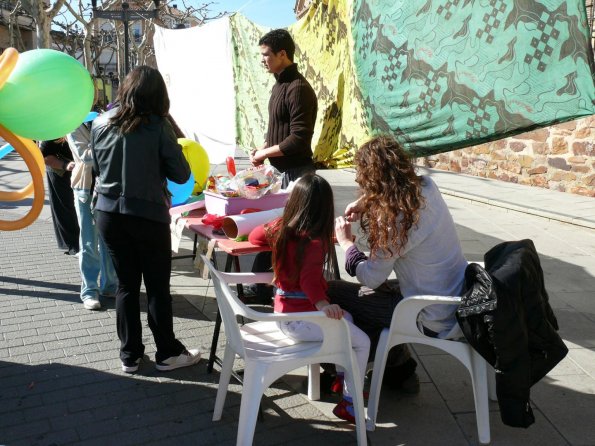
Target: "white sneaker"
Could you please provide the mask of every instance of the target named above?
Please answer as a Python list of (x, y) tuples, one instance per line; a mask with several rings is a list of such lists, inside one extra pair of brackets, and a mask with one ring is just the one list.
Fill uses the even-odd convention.
[(133, 373), (137, 371), (138, 371), (140, 362), (141, 362), (141, 358), (136, 359), (138, 360), (132, 361), (122, 361), (122, 371), (126, 373)]
[(90, 310), (97, 310), (101, 309), (101, 305), (98, 299), (94, 298), (88, 298), (83, 301), (84, 308)]
[(194, 349), (190, 350), (184, 350), (180, 355), (167, 358), (166, 360), (156, 363), (156, 369), (160, 371), (168, 371), (173, 370), (179, 368), (190, 366), (196, 364), (201, 359), (201, 355), (198, 349)]

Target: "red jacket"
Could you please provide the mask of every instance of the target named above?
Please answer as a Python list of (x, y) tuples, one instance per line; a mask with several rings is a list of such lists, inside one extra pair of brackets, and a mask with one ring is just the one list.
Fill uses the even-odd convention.
[[(291, 266), (289, 270), (279, 271), (275, 280), (275, 286), (286, 292), (296, 291), (305, 293), (308, 298), (286, 298), (276, 293), (273, 311), (286, 313), (308, 311), (317, 311), (315, 304), (322, 300), (329, 300), (326, 293), (328, 286), (324, 276), (324, 262), (326, 251), (324, 244), (320, 239), (310, 241), (306, 248), (302, 262), (302, 266), (297, 280), (289, 280), (296, 266), (295, 255), (297, 247), (297, 241), (289, 241), (287, 246), (288, 252), (286, 264)], [(270, 246), (265, 233), (265, 225), (260, 225), (249, 234), (249, 241), (253, 244), (259, 246)]]

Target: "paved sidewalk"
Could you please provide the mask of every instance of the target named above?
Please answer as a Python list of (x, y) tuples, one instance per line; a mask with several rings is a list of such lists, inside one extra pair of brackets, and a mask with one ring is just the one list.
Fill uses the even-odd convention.
[[(153, 361), (154, 345), (146, 324), (145, 337), (148, 357), (137, 376), (124, 375), (120, 370), (113, 301), (105, 300), (105, 311), (91, 312), (83, 309), (78, 296), (79, 280), (76, 257), (66, 256), (57, 250), (47, 204), (40, 219), (27, 229), (0, 234), (0, 444), (15, 445), (124, 444), (159, 444), (226, 445), (235, 443), (241, 386), (233, 385), (220, 423), (210, 421), (219, 373), (206, 374), (205, 361), (194, 367), (163, 374), (155, 371)], [(537, 422), (525, 431), (502, 426), (496, 403), (491, 403), (492, 445), (595, 445), (595, 231), (586, 225), (572, 224), (593, 221), (593, 214), (576, 212), (575, 199), (588, 204), (593, 199), (431, 170), (454, 216), (467, 259), (479, 261), (487, 250), (501, 241), (533, 238), (540, 255), (550, 298), (561, 326), (560, 333), (570, 349), (568, 357), (532, 389), (531, 396)], [(370, 445), (477, 445), (475, 419), (469, 378), (454, 358), (433, 349), (414, 347), (419, 360), (420, 394), (413, 395), (384, 391), (381, 398), (378, 430), (369, 434)], [(303, 371), (296, 371), (269, 389), (263, 401), (265, 421), (258, 424), (254, 444), (355, 444), (352, 428), (336, 420), (330, 412), (336, 400), (326, 395), (319, 403), (306, 400)], [(174, 261), (172, 281), (176, 333), (185, 344), (207, 351), (211, 338), (215, 305), (209, 281), (202, 281), (189, 260)], [(356, 194), (353, 170), (320, 171), (334, 186), (337, 214)], [(0, 161), (0, 190), (18, 189), (28, 181), (18, 157), (8, 156)], [(14, 203), (0, 203), (0, 218), (14, 218), (27, 212), (30, 200)], [(180, 253), (188, 253), (192, 241), (184, 236)], [(559, 218), (534, 216), (539, 211)], [(530, 208), (537, 209), (533, 213), (518, 212)], [(515, 209), (505, 203), (514, 201)], [(546, 197), (538, 203), (536, 196)]]
[(588, 228), (595, 229), (595, 202), (594, 198), (512, 183), (433, 169), (419, 168), (422, 173), (428, 172), (439, 185), (442, 193), (502, 208)]

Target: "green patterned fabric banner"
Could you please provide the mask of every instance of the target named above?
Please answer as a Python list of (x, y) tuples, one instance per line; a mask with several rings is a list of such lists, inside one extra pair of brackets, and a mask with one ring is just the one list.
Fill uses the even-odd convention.
[(261, 146), (264, 141), (268, 119), (268, 102), (275, 78), (263, 68), (258, 41), (270, 28), (262, 27), (251, 22), (241, 14), (234, 14), (230, 20), (233, 50), (233, 67), (236, 98), (236, 121), (237, 125), (236, 134), (237, 144), (245, 149)]
[(353, 5), (353, 33), (356, 70), (371, 128), (375, 131), (393, 133), (410, 151), (420, 155), (434, 154), (509, 136), (514, 134), (595, 113), (595, 96), (593, 54), (589, 44), (589, 33), (584, 0), (441, 0), (413, 1), (377, 0), (356, 0)]
[[(314, 3), (306, 17), (289, 28), (297, 44), (296, 63), (318, 94), (319, 114), (314, 136), (315, 160), (327, 167), (349, 166), (355, 149), (373, 134), (393, 134), (413, 155), (424, 156), (475, 145), (595, 113), (595, 70), (589, 40), (589, 29), (583, 0), (438, 0), (416, 1), (382, 0), (320, 0)], [(232, 19), (237, 106), (238, 144), (250, 147), (262, 143), (266, 124), (268, 96), (274, 79), (260, 65), (258, 40), (265, 31), (237, 14)]]

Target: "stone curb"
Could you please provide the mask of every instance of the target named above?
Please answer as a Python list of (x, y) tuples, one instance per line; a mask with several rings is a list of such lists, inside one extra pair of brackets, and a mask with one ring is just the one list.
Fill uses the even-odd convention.
[(565, 215), (530, 207), (516, 205), (512, 203), (486, 198), (481, 196), (463, 192), (439, 186), (440, 191), (446, 195), (454, 196), (460, 198), (501, 208), (507, 209), (512, 211), (536, 216), (547, 219), (583, 227), (586, 228), (595, 230), (595, 222), (590, 221), (583, 219), (570, 217)]

